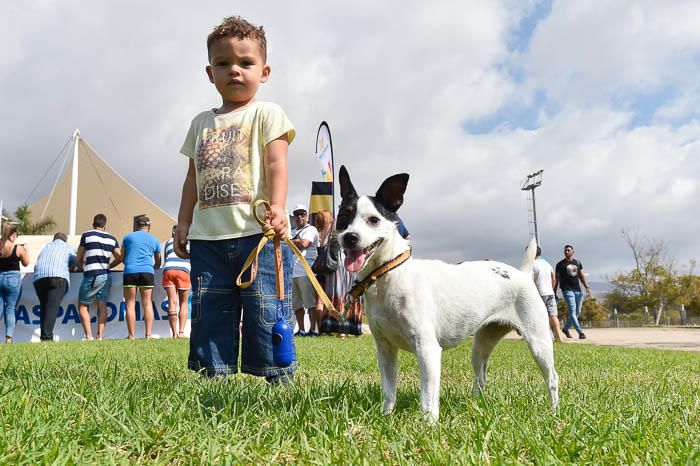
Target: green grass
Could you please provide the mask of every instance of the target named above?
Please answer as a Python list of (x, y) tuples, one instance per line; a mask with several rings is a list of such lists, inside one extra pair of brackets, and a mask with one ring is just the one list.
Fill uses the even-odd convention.
[(522, 341), (502, 341), (492, 356), (487, 389), (483, 397), (471, 397), (470, 341), (444, 354), (440, 422), (435, 426), (425, 425), (419, 411), (418, 369), (413, 355), (401, 353), (398, 401), (394, 415), (382, 417), (378, 372), (373, 340), (368, 335), (360, 339), (315, 338), (297, 339), (301, 365), (292, 387), (271, 387), (255, 377), (238, 375), (225, 379), (206, 380), (185, 369), (188, 342), (181, 340), (119, 341), (0, 345), (0, 464), (151, 463), (168, 464), (229, 463), (458, 464), (488, 463), (527, 464), (700, 464), (700, 359), (698, 353), (597, 347), (571, 344), (556, 345), (556, 365), (560, 375), (560, 408), (556, 415), (550, 411), (542, 378)]

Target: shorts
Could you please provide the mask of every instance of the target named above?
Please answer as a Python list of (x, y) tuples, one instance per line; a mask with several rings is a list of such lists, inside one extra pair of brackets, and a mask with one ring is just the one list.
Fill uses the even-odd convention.
[(296, 277), (293, 280), (293, 289), (292, 294), (294, 311), (303, 308), (311, 309), (316, 307), (316, 292), (308, 276)]
[(162, 286), (165, 288), (170, 287), (174, 287), (178, 290), (189, 290), (191, 287), (190, 274), (183, 270), (173, 269), (169, 269), (164, 271), (162, 279)]
[(154, 273), (132, 273), (130, 274), (123, 274), (123, 288), (152, 288), (155, 286)]
[(547, 309), (548, 314), (556, 317), (558, 314), (555, 296), (551, 295), (547, 295), (549, 296), (541, 296), (542, 299)]
[(79, 289), (79, 303), (85, 305), (93, 304), (96, 302), (105, 302), (108, 300), (111, 289), (112, 281), (110, 273), (93, 276), (84, 276)]
[[(279, 310), (276, 292), (276, 269), (274, 263), (274, 247), (272, 242), (267, 242), (259, 254), (257, 275), (250, 288), (242, 289), (234, 283), (251, 251), (258, 246), (262, 233), (253, 236), (215, 241), (190, 240), (192, 285), (190, 349), (188, 359), (188, 368), (208, 376), (223, 376), (238, 372), (239, 351), (242, 372), (258, 376), (273, 377), (292, 373), (297, 368), (296, 351), (292, 340), (293, 356), (291, 364), (286, 367), (276, 366), (273, 359), (272, 329), (278, 319), (278, 313), (293, 329), (294, 317), (291, 301), (293, 254), (288, 245), (282, 244), (285, 296)], [(249, 270), (243, 278), (249, 280)]]

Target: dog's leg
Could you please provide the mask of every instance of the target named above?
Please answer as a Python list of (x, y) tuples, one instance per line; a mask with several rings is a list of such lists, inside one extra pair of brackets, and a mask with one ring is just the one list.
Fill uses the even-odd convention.
[(501, 338), (511, 331), (511, 327), (509, 326), (497, 323), (492, 323), (481, 328), (475, 333), (472, 351), (472, 363), (475, 375), (474, 376), (473, 392), (475, 396), (480, 394), (486, 383), (486, 376), (488, 360), (494, 348)]
[(531, 330), (527, 330), (523, 332), (523, 336), (544, 377), (549, 393), (550, 402), (553, 410), (557, 408), (559, 399), (558, 394), (558, 375), (554, 367), (553, 344), (548, 327), (536, 334)]
[(441, 355), (442, 349), (437, 341), (417, 345), (416, 354), (419, 364), (421, 387), (421, 408), (427, 421), (434, 424), (439, 418), (439, 400), (440, 388), (441, 366)]
[(375, 341), (378, 353), (378, 363), (381, 376), (381, 385), (384, 402), (383, 413), (387, 414), (391, 413), (395, 405), (396, 399), (398, 368), (398, 349), (392, 345), (385, 341), (375, 337)]

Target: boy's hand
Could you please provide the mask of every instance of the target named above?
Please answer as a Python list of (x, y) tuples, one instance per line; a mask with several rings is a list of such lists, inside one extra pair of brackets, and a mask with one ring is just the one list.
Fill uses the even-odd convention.
[(183, 259), (190, 259), (190, 255), (186, 248), (187, 244), (187, 239), (189, 231), (189, 223), (178, 223), (176, 227), (174, 238), (173, 247), (175, 252), (177, 256)]
[[(275, 205), (271, 205), (271, 211), (266, 216), (267, 223), (271, 226), (275, 233), (275, 238), (281, 240), (287, 237), (288, 229), (288, 217), (283, 206)], [(265, 224), (263, 227), (263, 232), (267, 229)]]

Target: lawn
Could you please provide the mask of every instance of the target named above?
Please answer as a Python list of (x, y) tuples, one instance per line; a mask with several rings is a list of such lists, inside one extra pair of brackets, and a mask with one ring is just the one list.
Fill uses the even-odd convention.
[(185, 369), (187, 340), (114, 341), (0, 345), (0, 464), (150, 463), (167, 464), (229, 463), (456, 464), (492, 463), (548, 464), (700, 464), (700, 359), (697, 353), (600, 347), (566, 344), (555, 346), (556, 365), (561, 378), (560, 407), (556, 415), (550, 411), (542, 378), (522, 341), (502, 341), (492, 356), (487, 389), (483, 397), (471, 397), (470, 341), (444, 354), (440, 422), (434, 426), (425, 425), (419, 412), (417, 363), (411, 354), (401, 353), (398, 402), (394, 415), (382, 416), (376, 353), (371, 336), (342, 340), (330, 337), (297, 339), (301, 366), (291, 387), (271, 387), (255, 377), (238, 375), (225, 379), (206, 380)]

